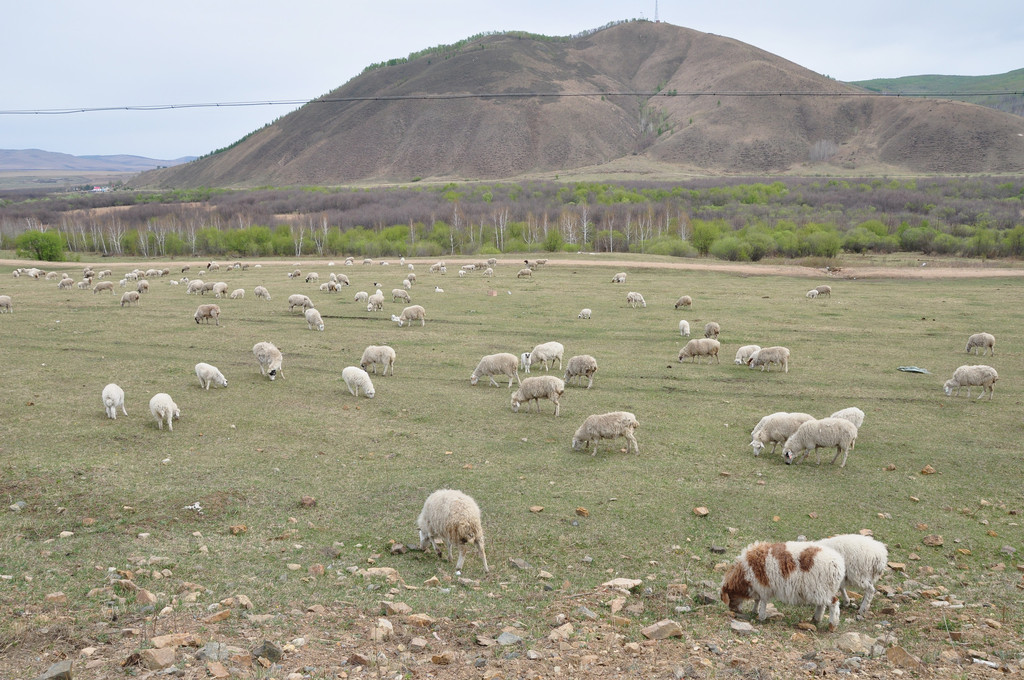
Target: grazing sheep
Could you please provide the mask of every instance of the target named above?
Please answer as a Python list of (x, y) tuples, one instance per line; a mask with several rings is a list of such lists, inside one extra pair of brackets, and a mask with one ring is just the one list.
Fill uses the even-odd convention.
[(814, 299), (814, 298), (818, 297), (819, 293), (816, 289), (812, 289), (806, 292), (805, 296), (809, 299)]
[(296, 278), (301, 277), (301, 271), (298, 269), (296, 269), (289, 273), (288, 274), (288, 278), (292, 279)]
[(230, 299), (244, 299), (245, 290), (243, 288), (239, 288), (232, 291), (230, 295)]
[(70, 278), (63, 278), (58, 284), (58, 288), (63, 290), (64, 289), (69, 289), (74, 284), (74, 280)]
[(412, 289), (412, 282), (408, 279), (404, 279), (402, 283), (403, 287), (403, 289), (407, 291)]
[(674, 306), (677, 309), (681, 307), (691, 307), (692, 303), (692, 298), (688, 295), (682, 295), (676, 302)]
[(618, 411), (597, 415), (589, 415), (573, 436), (572, 449), (586, 448), (592, 444), (591, 451), (592, 456), (596, 455), (598, 444), (601, 439), (614, 439), (624, 436), (627, 440), (627, 454), (630, 450), (635, 449), (635, 454), (639, 454), (639, 447), (633, 432), (640, 425), (633, 413), (622, 411)]
[(704, 332), (704, 337), (717, 339), (720, 334), (720, 325), (716, 322), (709, 322), (705, 325)]
[(124, 391), (117, 384), (111, 383), (103, 387), (101, 398), (104, 405), (107, 417), (111, 419), (116, 419), (116, 413), (119, 406), (124, 415), (128, 415), (124, 406), (125, 395)]
[(467, 550), (467, 545), (475, 545), (481, 556), (485, 572), (489, 571), (486, 556), (480, 509), (474, 499), (458, 490), (440, 489), (430, 494), (426, 500), (417, 521), (420, 539), (420, 548), (425, 550), (428, 542), (437, 555), (442, 555), (437, 543), (443, 541), (448, 550), (448, 561), (453, 559), (453, 546), (457, 546), (458, 554), (455, 573), (460, 576)]
[(205, 283), (200, 279), (195, 279), (190, 281), (189, 282), (186, 290), (186, 294), (194, 294), (201, 293), (205, 285)]
[(974, 354), (978, 355), (978, 349), (981, 348), (981, 356), (984, 356), (987, 350), (992, 355), (994, 355), (995, 338), (992, 334), (981, 332), (969, 336), (966, 347), (966, 353), (971, 353), (971, 350), (974, 349)]
[(194, 318), (197, 324), (204, 320), (208, 324), (209, 319), (214, 319), (217, 326), (219, 326), (219, 321), (220, 309), (218, 305), (214, 304), (203, 304), (198, 306), (194, 316)]
[(342, 378), (351, 394), (358, 397), (360, 389), (363, 391), (365, 397), (372, 398), (375, 396), (375, 390), (367, 372), (359, 367), (353, 366), (349, 366), (342, 370)]
[(831, 286), (827, 285), (820, 285), (815, 288), (819, 295), (825, 295), (830, 297), (832, 291)]
[(749, 358), (747, 363), (750, 368), (761, 366), (761, 371), (770, 370), (770, 365), (774, 363), (779, 365), (788, 374), (788, 362), (790, 355), (790, 349), (780, 346), (774, 346), (761, 349), (753, 353)]
[(382, 375), (386, 376), (390, 367), (392, 377), (394, 374), (394, 364), (396, 357), (396, 352), (391, 346), (383, 346), (369, 345), (364, 351), (360, 363), (360, 367), (365, 371), (368, 366), (372, 366), (373, 372), (376, 376), (376, 366), (380, 363), (383, 367)]
[(417, 279), (415, 273), (410, 272), (407, 276), (405, 280), (408, 280), (411, 284), (415, 284)]
[(817, 544), (833, 549), (843, 557), (845, 568), (845, 577), (840, 589), (844, 605), (850, 605), (848, 587), (859, 588), (863, 591), (863, 597), (857, 615), (862, 618), (867, 614), (873, 597), (876, 592), (875, 585), (886, 569), (888, 560), (887, 546), (871, 537), (858, 534), (844, 534), (816, 541)]
[(627, 303), (631, 308), (646, 307), (646, 303), (641, 293), (632, 291), (627, 294), (626, 299)]
[(709, 357), (709, 364), (711, 357), (715, 359), (716, 363), (720, 363), (719, 355), (720, 345), (720, 341), (709, 338), (696, 338), (688, 341), (686, 345), (681, 349), (678, 355), (678, 361), (681, 362), (686, 358), (690, 358), (692, 364), (695, 360), (701, 364), (700, 358), (705, 356)]
[(336, 282), (340, 285), (349, 286), (350, 284), (349, 278), (343, 274), (336, 274)]
[(686, 320), (680, 320), (678, 326), (680, 335), (686, 337), (690, 336), (690, 323)]
[(481, 377), (486, 376), (495, 387), (501, 386), (494, 380), (493, 375), (505, 375), (509, 377), (509, 388), (511, 388), (513, 379), (521, 385), (518, 373), (517, 357), (507, 352), (483, 356), (471, 375), (471, 385), (475, 386)]
[(754, 352), (758, 351), (762, 348), (757, 345), (746, 345), (738, 348), (735, 358), (734, 363), (740, 365), (746, 365), (750, 357)]
[(137, 305), (140, 299), (140, 294), (136, 291), (126, 291), (122, 296), (120, 302), (120, 306), (124, 307), (127, 303), (129, 305), (133, 303)]
[(289, 306), (287, 311), (291, 311), (296, 307), (301, 307), (303, 311), (314, 306), (310, 298), (302, 294), (294, 294), (289, 296), (288, 301)]
[(318, 282), (319, 280), (319, 275), (315, 272), (310, 272), (305, 278), (305, 283)]
[(173, 431), (172, 420), (180, 419), (180, 410), (167, 393), (157, 393), (150, 401), (149, 405), (152, 416), (156, 419), (159, 429), (163, 430), (163, 425), (165, 420), (169, 431)]
[(214, 298), (222, 298), (227, 297), (228, 293), (228, 285), (224, 282), (218, 282), (213, 285)]
[(310, 330), (324, 331), (324, 324), (320, 312), (314, 308), (309, 308), (304, 310), (304, 317)]
[(583, 308), (578, 315), (578, 319), (592, 319), (592, 310), (589, 308)]
[(254, 296), (258, 299), (271, 300), (271, 296), (267, 288), (261, 285), (254, 288)]
[(848, 407), (832, 413), (830, 417), (835, 418), (843, 418), (849, 420), (859, 431), (864, 421), (865, 415), (863, 411), (856, 407)]
[(90, 287), (92, 284), (92, 278), (86, 278), (76, 284), (79, 289), (83, 290)]
[(530, 377), (523, 379), (518, 390), (511, 396), (511, 406), (514, 413), (518, 412), (520, 405), (525, 401), (529, 407), (531, 401), (536, 403), (538, 414), (540, 411), (539, 400), (543, 398), (552, 401), (555, 405), (555, 416), (559, 416), (559, 398), (564, 392), (564, 381), (554, 376), (549, 376)]
[(206, 363), (200, 362), (195, 365), (195, 371), (202, 389), (209, 390), (212, 383), (226, 388), (228, 383), (221, 371), (216, 367)]
[(841, 468), (845, 466), (849, 452), (855, 447), (858, 431), (856, 426), (847, 419), (828, 417), (803, 423), (785, 442), (783, 454), (786, 464), (793, 464), (804, 457), (812, 450), (816, 451), (817, 462), (820, 466), (819, 447), (836, 448), (836, 454), (832, 461), (833, 465), (842, 456)]
[(435, 286), (435, 293), (444, 293), (444, 290), (438, 286)]
[(624, 272), (619, 272), (614, 275), (612, 279), (612, 283), (626, 283), (627, 274)]
[(260, 365), (261, 375), (267, 375), (272, 382), (279, 374), (283, 379), (283, 372), (282, 368), (283, 356), (279, 349), (270, 342), (259, 342), (254, 345), (252, 350), (255, 357)]
[(374, 294), (369, 296), (367, 300), (367, 312), (378, 311), (382, 311), (384, 302), (384, 295), (376, 291)]
[(982, 393), (978, 396), (979, 401), (988, 390), (990, 401), (994, 393), (994, 384), (998, 379), (998, 375), (995, 369), (986, 365), (962, 365), (955, 370), (951, 379), (946, 381), (944, 385), (944, 390), (947, 396), (954, 396), (954, 388), (957, 397), (962, 386), (968, 386), (967, 396), (970, 398), (971, 386), (982, 386)]
[(400, 299), (407, 303), (411, 302), (409, 294), (404, 288), (397, 288), (392, 290), (393, 303)]
[(217, 282), (204, 282), (199, 292), (201, 295), (205, 295), (206, 292), (210, 292), (214, 291), (215, 287), (217, 286)]
[(564, 352), (564, 346), (560, 343), (552, 341), (536, 345), (528, 354), (526, 368), (526, 372), (530, 373), (530, 367), (535, 364), (542, 363), (546, 372), (555, 360), (557, 358), (559, 365), (559, 370), (562, 370), (562, 360)]
[(407, 323), (411, 326), (412, 321), (417, 320), (421, 320), (421, 326), (425, 326), (425, 311), (423, 307), (419, 305), (412, 305), (403, 309), (401, 316), (392, 315), (392, 320), (398, 323), (401, 328)]
[(361, 303), (366, 304), (369, 296), (368, 292), (364, 291), (360, 291), (355, 294), (354, 299), (355, 303)]
[(532, 270), (529, 268), (524, 268), (519, 270), (517, 274), (517, 279), (525, 277), (532, 277)]
[(566, 365), (566, 371), (563, 380), (569, 385), (575, 377), (578, 384), (582, 385), (582, 379), (588, 379), (587, 390), (592, 386), (594, 374), (598, 368), (596, 359), (590, 355), (577, 355), (569, 359)]
[(484, 269), (483, 275), (488, 278), (492, 277), (494, 272), (493, 268), (492, 267), (488, 267)]
[(804, 423), (815, 419), (808, 413), (796, 412), (791, 413), (783, 412), (777, 412), (764, 417), (751, 432), (752, 439), (751, 444), (755, 456), (758, 456), (768, 443), (772, 444), (772, 454), (774, 454), (778, 444), (784, 444), (799, 428)]
[(187, 265), (186, 265), (181, 268), (181, 273), (183, 273), (183, 274), (191, 269), (191, 266)]
[(102, 291), (108, 291), (113, 295), (115, 286), (113, 281), (103, 281), (96, 284), (93, 288), (94, 295)]
[(845, 578), (845, 564), (841, 555), (833, 549), (811, 542), (788, 541), (784, 543), (755, 542), (745, 548), (726, 572), (721, 587), (721, 598), (731, 611), (738, 613), (743, 602), (753, 598), (759, 621), (767, 619), (767, 602), (773, 598), (788, 604), (812, 604), (816, 606), (812, 621), (816, 624), (821, 622), (825, 610), (829, 609), (829, 625), (833, 630), (839, 623), (839, 598), (837, 594)]

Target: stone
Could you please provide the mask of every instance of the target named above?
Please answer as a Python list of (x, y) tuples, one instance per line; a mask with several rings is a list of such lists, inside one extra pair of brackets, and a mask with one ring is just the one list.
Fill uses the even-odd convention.
[(54, 604), (67, 603), (67, 596), (61, 591), (57, 591), (52, 593), (48, 593), (45, 597), (45, 601)]
[(427, 614), (417, 613), (408, 615), (405, 620), (408, 624), (421, 627), (428, 627), (434, 623), (434, 619)]
[(700, 517), (704, 517), (708, 515), (709, 511), (707, 507), (701, 506), (693, 508), (693, 512), (696, 516)]
[(160, 649), (147, 649), (142, 652), (140, 656), (140, 662), (146, 668), (152, 670), (158, 670), (169, 667), (175, 663), (176, 651), (172, 646)]
[(228, 619), (231, 615), (231, 610), (223, 609), (212, 614), (202, 619), (202, 622), (208, 624), (216, 623)]
[(242, 524), (240, 525), (235, 525), (229, 526), (229, 531), (231, 535), (240, 535), (246, 533), (248, 529), (246, 525)]
[(628, 591), (638, 587), (644, 582), (639, 579), (632, 579), (621, 577), (619, 577), (606, 582), (602, 584), (602, 587), (627, 590)]
[(389, 550), (392, 555), (402, 555), (407, 553), (408, 549), (406, 545), (401, 543), (395, 543), (391, 545)]
[(411, 614), (413, 610), (409, 605), (403, 602), (396, 602), (384, 601), (382, 604), (382, 608), (384, 613), (390, 616), (405, 616)]
[(51, 665), (44, 673), (33, 679), (35, 680), (72, 680), (72, 659), (65, 659)]
[(935, 474), (936, 470), (929, 464), (928, 463), (921, 471), (921, 475), (926, 475)]
[(548, 639), (553, 642), (559, 642), (557, 641), (568, 639), (575, 631), (573, 624), (567, 622), (551, 631), (548, 636)]
[(208, 672), (213, 678), (222, 679), (229, 678), (231, 675), (230, 671), (221, 663), (217, 661), (212, 661), (207, 663), (206, 667)]
[(906, 651), (905, 649), (899, 646), (894, 646), (886, 649), (886, 656), (890, 663), (896, 666), (912, 670), (923, 670), (924, 667), (920, 659)]
[(522, 638), (516, 634), (506, 631), (500, 634), (497, 639), (498, 644), (502, 646), (509, 646), (518, 644), (522, 642)]
[(410, 642), (410, 645), (414, 650), (421, 651), (427, 648), (428, 642), (426, 638), (420, 637), (413, 637)]
[(552, 574), (544, 570), (540, 570), (537, 575), (537, 578), (543, 580), (549, 580), (553, 578)]
[(368, 666), (371, 660), (365, 655), (361, 653), (357, 652), (349, 656), (347, 660), (347, 664), (354, 666)]
[(371, 639), (375, 641), (382, 641), (390, 639), (394, 633), (394, 628), (392, 623), (386, 618), (380, 617), (371, 633)]
[(265, 640), (258, 646), (252, 650), (252, 656), (265, 658), (272, 662), (280, 661), (283, 656), (283, 652), (282, 648), (273, 642)]
[(447, 650), (438, 654), (432, 655), (431, 662), (437, 665), (447, 665), (452, 663), (455, 659), (453, 652)]
[(243, 609), (248, 610), (252, 609), (253, 605), (252, 601), (246, 596), (240, 594), (236, 596), (236, 600), (239, 606)]
[(537, 505), (536, 505), (529, 508), (530, 512), (535, 513), (539, 513), (543, 511), (545, 507)]
[(906, 570), (906, 564), (901, 562), (893, 562), (891, 560), (888, 564), (889, 568), (893, 570), (893, 571), (897, 571), (902, 572)]
[(922, 541), (925, 545), (935, 547), (942, 546), (944, 542), (943, 536), (932, 534), (934, 535), (929, 535), (923, 538)]
[(837, 639), (835, 644), (838, 649), (849, 654), (853, 654), (865, 656), (870, 656), (872, 647), (876, 642), (875, 638), (869, 636), (855, 631), (851, 631), (842, 634)]
[(612, 615), (610, 618), (610, 622), (615, 626), (623, 628), (628, 627), (631, 623), (631, 619), (622, 616), (616, 615)]
[(591, 620), (597, 620), (600, 616), (595, 612), (586, 607), (581, 605), (576, 609), (576, 613), (582, 617)]
[(316, 499), (312, 497), (307, 495), (303, 495), (300, 500), (299, 503), (300, 506), (305, 508), (316, 507), (317, 503)]
[(397, 583), (399, 579), (398, 571), (393, 568), (389, 567), (373, 567), (366, 569), (363, 573), (365, 578), (369, 578), (384, 577), (387, 582), (392, 583)]
[(312, 565), (308, 569), (308, 573), (312, 576), (318, 577), (323, 576), (325, 572), (325, 568), (323, 564), (317, 563)]
[(509, 564), (521, 570), (527, 570), (533, 567), (525, 560), (521, 558), (509, 558)]
[(152, 637), (150, 641), (155, 648), (160, 648), (182, 646), (198, 646), (199, 642), (195, 636), (189, 633), (176, 633)]
[(679, 623), (669, 619), (664, 619), (656, 623), (642, 629), (641, 632), (644, 636), (650, 639), (657, 640), (666, 639), (670, 637), (683, 637), (683, 632)]
[(753, 625), (746, 621), (741, 621), (733, 618), (730, 622), (730, 627), (733, 632), (740, 633), (753, 633), (755, 629)]
[(136, 603), (144, 605), (151, 605), (157, 603), (157, 598), (153, 593), (144, 588), (139, 588), (136, 592), (135, 599), (136, 597)]
[(577, 515), (585, 518), (589, 516), (589, 511), (584, 507), (577, 507), (575, 511)]

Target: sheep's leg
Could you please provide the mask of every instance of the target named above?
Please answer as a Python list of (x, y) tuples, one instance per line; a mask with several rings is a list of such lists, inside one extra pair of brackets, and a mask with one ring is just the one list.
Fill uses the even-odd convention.
[(587, 389), (589, 389), (592, 387), (593, 381), (593, 374), (590, 374), (588, 377), (589, 380)]
[[(124, 403), (122, 402), (121, 406), (123, 414), (126, 416), (128, 415), (125, 409)], [(113, 412), (114, 410), (115, 417), (116, 419), (116, 407), (114, 407)]]
[(755, 608), (757, 613), (758, 621), (765, 621), (767, 618), (767, 600), (765, 599), (763, 600), (757, 600)]
[(830, 613), (829, 622), (829, 626), (831, 630), (835, 630), (838, 626), (840, 622), (840, 617), (839, 598), (833, 596), (829, 609)]
[(460, 543), (458, 549), (458, 557), (455, 569), (456, 574), (460, 574), (464, 563), (466, 550), (466, 546), (464, 543)]
[(627, 454), (630, 448), (630, 445), (635, 448), (635, 454), (639, 456), (639, 448), (638, 443), (633, 434), (627, 430), (625, 434), (628, 441), (627, 450)]
[(865, 617), (870, 608), (870, 604), (876, 591), (873, 584), (867, 583), (865, 585), (863, 597), (861, 604), (858, 610), (858, 615), (861, 617)]
[(559, 414), (559, 401), (557, 397), (556, 398), (551, 400), (555, 403), (555, 416), (557, 417)]
[(172, 423), (173, 417), (169, 415), (167, 419), (167, 423), (169, 431), (173, 431), (173, 425)]
[(477, 540), (477, 546), (480, 552), (485, 572), (489, 572), (489, 567), (487, 561), (485, 549), (485, 545), (483, 536), (479, 536)]
[(496, 387), (500, 387), (500, 385), (494, 380), (493, 376), (488, 376), (491, 384)]

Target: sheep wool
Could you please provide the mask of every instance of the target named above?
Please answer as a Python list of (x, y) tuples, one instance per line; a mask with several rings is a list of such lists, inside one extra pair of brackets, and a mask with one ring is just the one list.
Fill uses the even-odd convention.
[(222, 372), (218, 368), (207, 363), (200, 362), (195, 365), (195, 372), (202, 388), (208, 391), (212, 384), (218, 385), (226, 388), (228, 383)]
[(864, 421), (865, 415), (863, 411), (856, 407), (848, 407), (832, 413), (830, 417), (835, 418), (843, 418), (849, 420), (859, 431)]
[(772, 454), (774, 454), (778, 444), (784, 444), (804, 423), (815, 419), (810, 414), (798, 412), (791, 413), (783, 412), (777, 412), (762, 418), (751, 434), (752, 438), (751, 445), (754, 451), (754, 455), (758, 456), (768, 443), (772, 444)]
[(477, 385), (481, 377), (488, 377), (491, 384), (497, 387), (501, 387), (494, 379), (494, 375), (504, 375), (509, 377), (508, 387), (511, 388), (513, 380), (521, 384), (518, 372), (518, 361), (516, 355), (509, 353), (500, 353), (483, 356), (471, 375), (470, 381), (473, 386)]
[(411, 326), (413, 320), (421, 320), (421, 326), (425, 326), (425, 309), (419, 305), (412, 305), (403, 309), (402, 314), (398, 316), (392, 315), (392, 320), (398, 323), (400, 327), (407, 325)]
[(711, 357), (715, 359), (716, 363), (720, 363), (719, 355), (720, 347), (720, 341), (710, 338), (695, 338), (688, 341), (686, 345), (681, 349), (678, 355), (678, 361), (682, 363), (684, 359), (689, 358), (691, 363), (695, 362), (701, 363), (700, 357), (709, 357), (709, 364)]
[(349, 366), (342, 370), (342, 378), (351, 394), (358, 397), (361, 389), (365, 397), (372, 399), (375, 395), (375, 390), (368, 374), (365, 370), (355, 366)]
[(126, 291), (122, 296), (120, 302), (120, 306), (124, 307), (125, 305), (138, 304), (140, 299), (140, 294), (136, 291)]
[(549, 370), (549, 366), (553, 365), (554, 360), (558, 359), (559, 370), (562, 370), (562, 360), (564, 352), (564, 346), (560, 343), (552, 341), (536, 345), (525, 357), (526, 361), (525, 372), (530, 373), (531, 366), (538, 363), (543, 364), (545, 371)]
[(230, 299), (244, 299), (245, 290), (241, 288), (232, 291), (230, 295)]
[(759, 351), (761, 347), (757, 345), (746, 345), (740, 347), (737, 351), (735, 358), (734, 363), (738, 365), (746, 365), (751, 355), (755, 352)]
[(627, 293), (626, 300), (628, 305), (633, 309), (640, 307), (646, 308), (646, 303), (641, 293), (633, 291)]
[(254, 296), (258, 299), (271, 300), (271, 296), (267, 288), (263, 286), (256, 286), (254, 289)]
[(845, 576), (840, 591), (845, 605), (851, 604), (847, 588), (860, 588), (863, 592), (863, 598), (857, 612), (860, 617), (866, 616), (876, 591), (875, 585), (887, 568), (888, 552), (885, 544), (871, 537), (858, 534), (843, 534), (817, 541), (817, 544), (833, 549), (843, 557), (845, 568)]
[(219, 327), (219, 321), (220, 309), (218, 305), (214, 304), (202, 304), (204, 305), (199, 305), (194, 315), (194, 321), (198, 324), (202, 321), (208, 322), (211, 318), (215, 320), (215, 324)]
[(627, 453), (633, 449), (635, 454), (639, 454), (639, 446), (634, 433), (639, 424), (633, 412), (617, 411), (598, 415), (589, 415), (573, 435), (572, 446), (574, 450), (591, 446), (591, 452), (592, 456), (596, 455), (598, 444), (601, 439), (607, 439), (611, 440), (621, 437), (627, 438)]
[(180, 419), (180, 410), (168, 394), (164, 393), (159, 393), (152, 397), (149, 404), (151, 413), (157, 422), (158, 428), (162, 430), (165, 420), (169, 431), (173, 431), (172, 420), (176, 420)]
[(459, 490), (441, 489), (430, 494), (426, 500), (417, 521), (420, 539), (420, 548), (425, 549), (428, 543), (440, 557), (439, 541), (447, 545), (449, 562), (453, 556), (453, 545), (458, 547), (458, 559), (456, 565), (456, 575), (461, 575), (468, 546), (473, 544), (481, 555), (485, 573), (489, 571), (486, 557), (484, 536), (480, 510), (474, 499)]
[(691, 307), (692, 303), (692, 298), (688, 295), (684, 295), (678, 298), (674, 306), (675, 310), (681, 307)]
[(985, 365), (962, 365), (955, 370), (951, 379), (944, 384), (944, 390), (947, 396), (958, 396), (961, 388), (965, 385), (968, 389), (966, 396), (970, 397), (971, 386), (978, 386), (982, 388), (979, 400), (988, 392), (990, 401), (994, 394), (994, 384), (998, 379), (998, 374), (993, 367)]
[(309, 308), (304, 310), (304, 317), (310, 330), (314, 330), (323, 331), (325, 326), (320, 313), (314, 308)]
[(540, 410), (539, 399), (547, 399), (553, 402), (555, 406), (555, 416), (559, 416), (559, 399), (564, 392), (564, 381), (554, 376), (548, 376), (530, 377), (523, 379), (518, 390), (511, 396), (511, 406), (514, 413), (518, 412), (521, 404), (526, 402), (529, 409), (531, 400), (536, 404), (538, 414)]
[(825, 295), (830, 297), (832, 291), (831, 286), (827, 285), (820, 285), (815, 288), (819, 295)]
[(626, 283), (627, 274), (624, 272), (619, 272), (614, 275), (612, 279), (612, 283)]
[(841, 468), (845, 466), (849, 452), (855, 447), (858, 432), (856, 426), (847, 419), (829, 417), (803, 423), (792, 436), (785, 441), (783, 454), (786, 463), (791, 464), (800, 460), (812, 450), (816, 452), (818, 465), (820, 465), (820, 454), (816, 450), (821, 447), (829, 448), (836, 447), (836, 454), (832, 461), (833, 465), (842, 454)]
[(101, 395), (101, 399), (105, 409), (107, 417), (111, 419), (116, 419), (116, 412), (119, 407), (125, 416), (128, 415), (124, 407), (125, 393), (116, 383), (110, 383), (103, 388)]
[(591, 319), (592, 315), (592, 310), (589, 308), (583, 308), (578, 315), (578, 319)]
[(809, 299), (814, 299), (814, 298), (818, 297), (819, 293), (816, 289), (812, 289), (806, 292), (805, 296)]
[(995, 336), (991, 334), (982, 332), (973, 334), (969, 337), (966, 346), (966, 353), (971, 353), (973, 348), (975, 356), (979, 353), (979, 348), (981, 351), (980, 353), (983, 357), (987, 351), (990, 355), (994, 355)]
[(716, 322), (709, 322), (705, 325), (704, 332), (704, 337), (717, 339), (720, 334), (720, 325)]
[(584, 378), (588, 380), (587, 390), (592, 387), (594, 374), (598, 368), (596, 359), (590, 355), (577, 355), (569, 359), (566, 366), (566, 371), (563, 380), (569, 385), (575, 377), (578, 385), (581, 385)]
[(678, 326), (680, 336), (690, 337), (690, 323), (686, 320), (680, 320)]
[(0, 295), (0, 313), (13, 313), (12, 298), (8, 295)]
[(788, 363), (790, 355), (790, 349), (780, 346), (775, 346), (760, 349), (754, 352), (749, 358), (747, 363), (750, 368), (760, 366), (762, 371), (768, 370), (770, 373), (770, 368), (771, 364), (778, 364), (788, 374)]
[(271, 343), (265, 341), (254, 344), (252, 351), (260, 366), (261, 375), (268, 376), (272, 382), (279, 375), (283, 378), (282, 364), (283, 360), (283, 356), (279, 349)]
[(386, 376), (390, 367), (392, 377), (394, 374), (394, 363), (396, 359), (396, 352), (391, 346), (380, 346), (372, 345), (366, 347), (362, 355), (360, 366), (364, 371), (372, 365), (373, 372), (376, 376), (378, 363), (383, 366), (382, 374)]
[(289, 306), (287, 311), (291, 311), (296, 307), (300, 307), (304, 310), (308, 308), (312, 308), (314, 306), (311, 300), (307, 296), (300, 294), (294, 294), (289, 296), (288, 301)]

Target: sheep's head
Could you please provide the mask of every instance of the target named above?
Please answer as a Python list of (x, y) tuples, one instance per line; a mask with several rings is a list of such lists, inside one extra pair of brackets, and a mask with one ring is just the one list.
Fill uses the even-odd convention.
[(946, 381), (943, 388), (947, 396), (951, 396), (954, 389), (957, 387), (957, 383), (952, 379)]
[(793, 463), (795, 458), (796, 458), (796, 454), (792, 450), (787, 448), (788, 449), (784, 449), (783, 455), (785, 463), (788, 465)]
[(751, 598), (751, 586), (739, 564), (733, 564), (727, 572), (723, 580), (720, 595), (722, 601), (729, 607), (730, 611), (738, 613), (744, 601)]
[(750, 444), (753, 449), (754, 455), (758, 457), (764, 448), (764, 444), (755, 438)]
[(278, 373), (277, 369), (271, 369), (268, 374), (269, 377), (272, 382), (276, 378)]
[(402, 323), (400, 317), (392, 314), (390, 319), (394, 322), (398, 322), (401, 327)]
[(172, 418), (175, 420), (180, 420), (181, 413), (179, 408), (175, 407), (173, 410), (172, 414)]
[(474, 386), (478, 384), (479, 378), (475, 373), (471, 375), (470, 381), (472, 386)]
[(517, 413), (519, 409), (521, 403), (519, 399), (518, 394), (512, 396), (511, 401), (511, 406), (513, 413)]
[(375, 395), (375, 389), (370, 385), (365, 388), (364, 391), (366, 397), (372, 399)]

